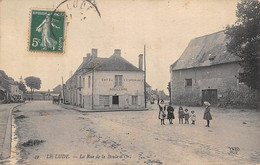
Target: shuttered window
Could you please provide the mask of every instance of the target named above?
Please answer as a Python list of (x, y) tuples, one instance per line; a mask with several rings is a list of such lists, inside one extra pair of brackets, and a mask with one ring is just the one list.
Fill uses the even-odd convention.
[(99, 98), (99, 105), (104, 105), (105, 106), (109, 105), (109, 95), (100, 95)]
[(122, 86), (123, 85), (123, 81), (122, 83), (123, 79), (122, 81), (123, 77), (122, 75), (115, 75), (115, 86)]

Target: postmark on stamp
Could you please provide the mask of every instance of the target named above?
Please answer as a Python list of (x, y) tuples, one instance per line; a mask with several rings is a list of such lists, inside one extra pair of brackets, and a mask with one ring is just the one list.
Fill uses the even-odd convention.
[(29, 43), (29, 51), (50, 52), (59, 53), (63, 53), (64, 51), (65, 23), (65, 16), (66, 16), (65, 12), (60, 11), (56, 11), (54, 12), (50, 10), (32, 10), (31, 13), (31, 19)]

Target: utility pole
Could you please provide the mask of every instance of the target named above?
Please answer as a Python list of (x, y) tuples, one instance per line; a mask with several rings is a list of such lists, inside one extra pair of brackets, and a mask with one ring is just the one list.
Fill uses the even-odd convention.
[(93, 66), (92, 75), (92, 111), (94, 108), (94, 68)]
[(62, 77), (62, 84), (63, 96), (63, 103), (65, 103), (65, 96), (64, 89), (63, 76)]
[(146, 45), (144, 45), (144, 96), (145, 104), (145, 108), (147, 108), (146, 95)]

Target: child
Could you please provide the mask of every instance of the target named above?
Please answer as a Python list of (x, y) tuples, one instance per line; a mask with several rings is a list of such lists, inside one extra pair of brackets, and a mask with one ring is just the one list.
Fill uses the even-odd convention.
[(189, 114), (188, 109), (185, 109), (184, 113), (185, 123), (185, 124), (189, 124)]
[(158, 118), (161, 119), (161, 125), (165, 125), (164, 120), (166, 117), (165, 108), (166, 110), (166, 108), (163, 101), (161, 101), (161, 103), (159, 105), (159, 114)]
[(168, 114), (167, 112), (167, 117), (169, 120), (169, 124), (173, 124), (172, 119), (175, 119), (174, 113), (174, 109), (171, 105), (170, 103), (168, 107), (167, 106), (167, 110)]
[(179, 106), (178, 116), (179, 120), (179, 124), (183, 124), (183, 116), (184, 118), (183, 110), (182, 106)]
[(194, 109), (193, 111), (192, 109), (190, 118), (192, 123), (191, 124), (195, 125), (196, 117), (195, 112), (194, 114)]

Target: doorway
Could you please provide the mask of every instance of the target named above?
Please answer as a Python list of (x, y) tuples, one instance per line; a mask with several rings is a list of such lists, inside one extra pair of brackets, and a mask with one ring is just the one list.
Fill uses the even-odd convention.
[(202, 90), (202, 106), (203, 104), (204, 101), (208, 101), (211, 105), (217, 105), (217, 89), (204, 89), (206, 90)]
[(112, 99), (112, 104), (115, 105), (119, 105), (119, 96), (113, 96)]

